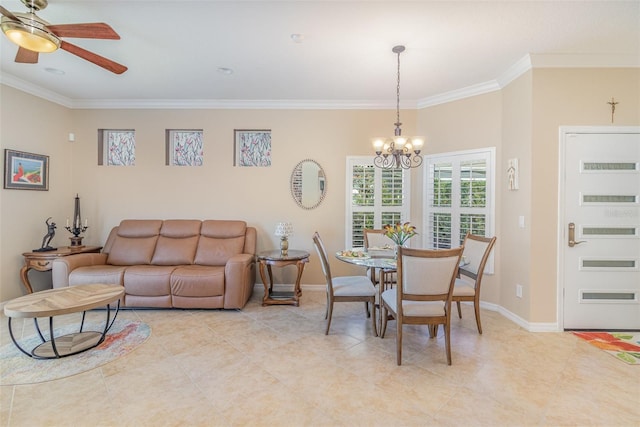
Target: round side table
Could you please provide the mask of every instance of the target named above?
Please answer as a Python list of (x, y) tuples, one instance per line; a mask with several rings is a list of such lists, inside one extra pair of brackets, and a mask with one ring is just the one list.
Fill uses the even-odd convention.
[[(263, 306), (272, 305), (291, 305), (298, 306), (301, 294), (300, 283), (305, 264), (309, 261), (310, 254), (306, 251), (300, 250), (288, 250), (287, 254), (282, 254), (281, 250), (271, 250), (258, 253), (257, 257), (259, 264), (261, 278), (265, 288), (265, 292), (262, 304)], [(297, 276), (293, 291), (274, 291), (273, 287), (272, 266), (279, 267), (284, 267), (290, 265), (297, 265)], [(265, 266), (268, 273), (268, 281), (265, 272)]]

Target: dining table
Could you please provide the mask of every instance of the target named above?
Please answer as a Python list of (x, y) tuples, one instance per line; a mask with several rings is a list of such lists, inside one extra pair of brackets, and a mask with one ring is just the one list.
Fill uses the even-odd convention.
[[(354, 265), (365, 267), (369, 269), (372, 283), (376, 284), (375, 276), (377, 272), (379, 279), (377, 306), (380, 308), (380, 315), (378, 321), (379, 331), (382, 325), (382, 312), (381, 308), (382, 294), (389, 286), (393, 285), (392, 274), (397, 272), (397, 260), (394, 249), (386, 247), (381, 248), (369, 248), (366, 250), (363, 248), (355, 248), (350, 250), (340, 251), (336, 252), (335, 257), (339, 260)], [(458, 268), (462, 268), (470, 263), (462, 256)]]

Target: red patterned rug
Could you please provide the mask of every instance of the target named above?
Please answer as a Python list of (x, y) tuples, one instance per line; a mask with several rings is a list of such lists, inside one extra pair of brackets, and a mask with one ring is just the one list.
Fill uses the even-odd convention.
[[(99, 367), (129, 353), (145, 342), (151, 333), (150, 327), (144, 323), (120, 319), (116, 319), (104, 342), (95, 348), (76, 355), (58, 359), (40, 360), (31, 358), (21, 353), (11, 341), (0, 348), (0, 386), (38, 383), (71, 376)], [(42, 341), (35, 335), (20, 340), (22, 345), (26, 348), (31, 348)], [(78, 326), (64, 326), (57, 331), (61, 334), (75, 332)], [(103, 327), (101, 323), (95, 324), (88, 322), (85, 326), (87, 330), (99, 330)]]
[(573, 334), (628, 364), (636, 365), (640, 365), (640, 333), (634, 332), (573, 332)]

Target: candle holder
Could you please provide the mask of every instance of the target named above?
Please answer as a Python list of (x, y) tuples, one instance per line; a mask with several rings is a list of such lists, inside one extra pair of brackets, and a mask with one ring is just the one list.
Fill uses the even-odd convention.
[(83, 246), (82, 241), (83, 237), (79, 235), (85, 232), (88, 228), (88, 224), (86, 219), (84, 225), (82, 225), (81, 213), (80, 208), (80, 200), (78, 194), (75, 196), (74, 215), (73, 222), (71, 226), (69, 225), (69, 221), (67, 218), (67, 223), (65, 227), (74, 237), (70, 237), (71, 245), (69, 245), (73, 248), (78, 248)]

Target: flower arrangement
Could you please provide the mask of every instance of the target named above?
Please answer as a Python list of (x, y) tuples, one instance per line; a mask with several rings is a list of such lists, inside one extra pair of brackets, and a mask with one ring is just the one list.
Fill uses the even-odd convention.
[(403, 246), (406, 241), (415, 235), (417, 235), (416, 228), (417, 227), (413, 226), (408, 222), (401, 224), (399, 222), (394, 225), (388, 224), (384, 226), (385, 235), (398, 245)]

